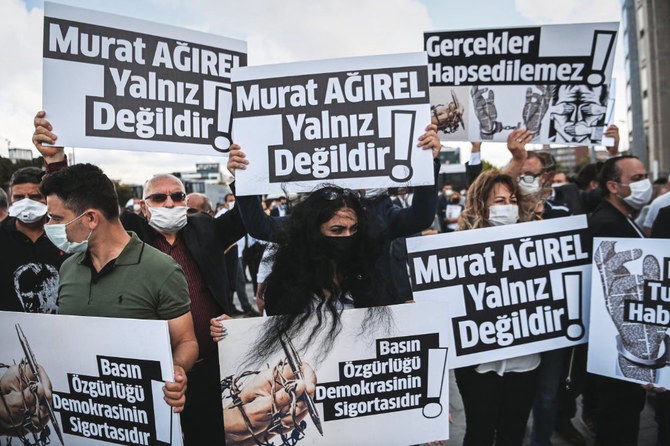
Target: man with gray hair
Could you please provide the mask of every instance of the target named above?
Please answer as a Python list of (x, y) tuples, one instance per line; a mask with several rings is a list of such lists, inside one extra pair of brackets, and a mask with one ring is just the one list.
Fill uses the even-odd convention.
[(194, 192), (187, 195), (186, 200), (187, 208), (187, 214), (191, 215), (197, 212), (200, 212), (214, 216), (211, 199), (207, 195), (200, 193)]
[(164, 173), (147, 181), (144, 190), (144, 199), (140, 204), (144, 219), (133, 214), (125, 214), (122, 221), (126, 229), (135, 231), (143, 240), (172, 257), (182, 266), (187, 278), (195, 331), (200, 351), (198, 360), (188, 375), (191, 385), (187, 388), (186, 405), (182, 417), (182, 426), (187, 445), (204, 444), (224, 437), (221, 422), (223, 416), (219, 393), (218, 350), (209, 333), (209, 320), (223, 314), (231, 314), (232, 291), (230, 287), (230, 279), (234, 279), (235, 271), (229, 271), (223, 259), (227, 248), (246, 233), (238, 211), (230, 212), (216, 219), (200, 211), (189, 214), (184, 185), (178, 177)]

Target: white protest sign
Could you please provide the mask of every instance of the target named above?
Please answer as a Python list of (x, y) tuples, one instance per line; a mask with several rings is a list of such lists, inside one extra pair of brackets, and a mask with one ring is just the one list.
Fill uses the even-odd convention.
[(448, 305), (449, 319), (445, 322), (450, 332), (449, 363), (451, 368), (455, 368), (516, 357), (587, 342), (588, 294), (590, 287), (590, 258), (584, 242), (588, 223), (584, 215), (564, 218), (455, 232), (407, 239), (408, 256), (414, 298), (417, 302), (430, 301), (442, 301)]
[(591, 302), (591, 334), (588, 349), (588, 372), (619, 379), (670, 388), (670, 239), (594, 238)]
[[(144, 445), (157, 446), (182, 444), (179, 418), (165, 402), (162, 388), (166, 380), (173, 381), (173, 366), (167, 321), (88, 317), (9, 312), (0, 312), (0, 336), (2, 340), (0, 378), (4, 402), (20, 401), (21, 408), (13, 408), (12, 413), (22, 419), (12, 421), (4, 409), (0, 411), (0, 443), (9, 444), (10, 439), (20, 444), (24, 438), (34, 445), (37, 439), (43, 444), (77, 446), (98, 445)], [(35, 413), (34, 407), (24, 408), (22, 399), (3, 391), (11, 386), (35, 395), (30, 389), (35, 388), (47, 415), (48, 424), (35, 426), (33, 434), (12, 426), (22, 425), (24, 417)], [(33, 369), (42, 370), (40, 384), (34, 379)], [(50, 388), (51, 398), (45, 400), (42, 391), (44, 387)]]
[(246, 170), (238, 170), (236, 174), (236, 192), (241, 195), (310, 191), (327, 182), (352, 189), (434, 184), (431, 150), (418, 149), (418, 139), (430, 122), (426, 61), (425, 53), (406, 54), (336, 59), (275, 65), (237, 68), (232, 71), (234, 101), (234, 138), (250, 162)]
[(80, 147), (211, 155), (228, 151), (232, 126), (230, 72), (233, 67), (246, 65), (246, 42), (151, 22), (45, 2), (43, 65), (43, 106), (58, 138), (58, 145)]
[(587, 23), (577, 24), (476, 30), (424, 32), (424, 43), (429, 59), (430, 91), (434, 123), (438, 124), (442, 139), (468, 141), (505, 141), (512, 130), (521, 127), (531, 131), (535, 143), (555, 143), (579, 145), (594, 145), (600, 143), (605, 124), (609, 86), (611, 79), (618, 23)]
[[(226, 445), (231, 446), (254, 443), (248, 423), (262, 443), (282, 444), (279, 433), (271, 428), (274, 418), (282, 421), (284, 435), (289, 438), (301, 438), (299, 445), (364, 445), (368, 444), (407, 445), (448, 438), (449, 403), (445, 320), (447, 308), (440, 303), (398, 305), (373, 309), (355, 309), (342, 311), (342, 330), (333, 336), (326, 327), (316, 338), (309, 339), (315, 321), (308, 321), (299, 334), (289, 339), (265, 360), (258, 362), (255, 343), (270, 322), (270, 318), (255, 318), (224, 321), (229, 334), (219, 345), (220, 370), (223, 390), (224, 424), (226, 431)], [(294, 387), (296, 391), (298, 429), (292, 419), (291, 398), (286, 396)], [(293, 367), (301, 369), (304, 377), (296, 380)], [(283, 369), (284, 385), (276, 384), (282, 381), (275, 373)], [(305, 392), (306, 383), (312, 383), (314, 390)], [(278, 407), (272, 408), (273, 394)], [(313, 403), (312, 413), (306, 408)], [(310, 395), (311, 403), (306, 400), (306, 395)], [(294, 355), (291, 346), (298, 351)]]

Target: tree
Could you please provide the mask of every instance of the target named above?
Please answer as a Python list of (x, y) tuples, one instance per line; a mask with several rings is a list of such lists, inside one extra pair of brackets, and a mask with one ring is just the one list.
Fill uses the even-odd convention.
[(117, 180), (113, 180), (118, 197), (119, 205), (123, 208), (130, 198), (132, 198), (132, 187), (128, 185), (123, 185)]
[(14, 172), (19, 169), (25, 167), (37, 167), (41, 168), (45, 165), (42, 157), (34, 158), (31, 160), (18, 160), (14, 162), (7, 158), (0, 156), (0, 187), (7, 187)]

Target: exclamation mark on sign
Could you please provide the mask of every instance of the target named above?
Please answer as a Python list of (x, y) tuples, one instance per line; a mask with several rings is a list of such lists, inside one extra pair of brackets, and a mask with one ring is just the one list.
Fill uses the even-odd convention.
[(392, 148), (393, 164), (390, 177), (397, 182), (405, 182), (411, 178), (413, 170), (412, 171), (411, 160), (412, 138), (415, 120), (416, 112), (403, 110), (395, 110), (391, 112), (392, 116), (392, 134), (393, 144)]
[(233, 104), (231, 86), (226, 83), (210, 81), (203, 81), (203, 108), (210, 110), (216, 110), (217, 114), (215, 126), (216, 128), (216, 135), (213, 139), (212, 145), (214, 149), (220, 152), (227, 153), (232, 142), (231, 132), (232, 124), (232, 108)]
[(219, 151), (227, 153), (232, 142), (231, 134), (232, 120), (232, 94), (231, 90), (222, 88), (217, 88), (217, 123), (216, 123), (218, 135), (214, 140), (214, 148)]
[(422, 412), (425, 418), (436, 418), (442, 413), (442, 406), (440, 402), (440, 398), (442, 393), (443, 379), (445, 375), (447, 354), (448, 348), (435, 348), (428, 350), (427, 394), (426, 395), (427, 403), (423, 407)]
[(596, 30), (594, 34), (591, 56), (592, 63), (591, 68), (591, 73), (588, 75), (587, 80), (588, 84), (592, 86), (598, 86), (604, 83), (605, 79), (605, 69), (612, 52), (616, 35), (616, 31), (610, 31)]
[(582, 338), (585, 332), (584, 325), (582, 319), (582, 273), (578, 271), (574, 272), (562, 273), (563, 289), (563, 293), (566, 300), (567, 315), (568, 325), (566, 331), (566, 337), (570, 340), (578, 340)]

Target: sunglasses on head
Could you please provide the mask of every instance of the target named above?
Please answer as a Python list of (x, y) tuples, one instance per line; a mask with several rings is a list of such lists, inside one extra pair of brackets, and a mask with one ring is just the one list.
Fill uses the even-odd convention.
[(185, 200), (186, 196), (185, 192), (175, 192), (170, 194), (160, 193), (155, 193), (145, 197), (145, 200), (150, 200), (157, 203), (162, 203), (166, 201), (168, 196), (175, 202), (181, 202)]
[(350, 189), (334, 189), (326, 189), (322, 190), (321, 194), (324, 199), (328, 201), (332, 201), (340, 198), (341, 197), (347, 197), (352, 196), (358, 198), (358, 194)]

